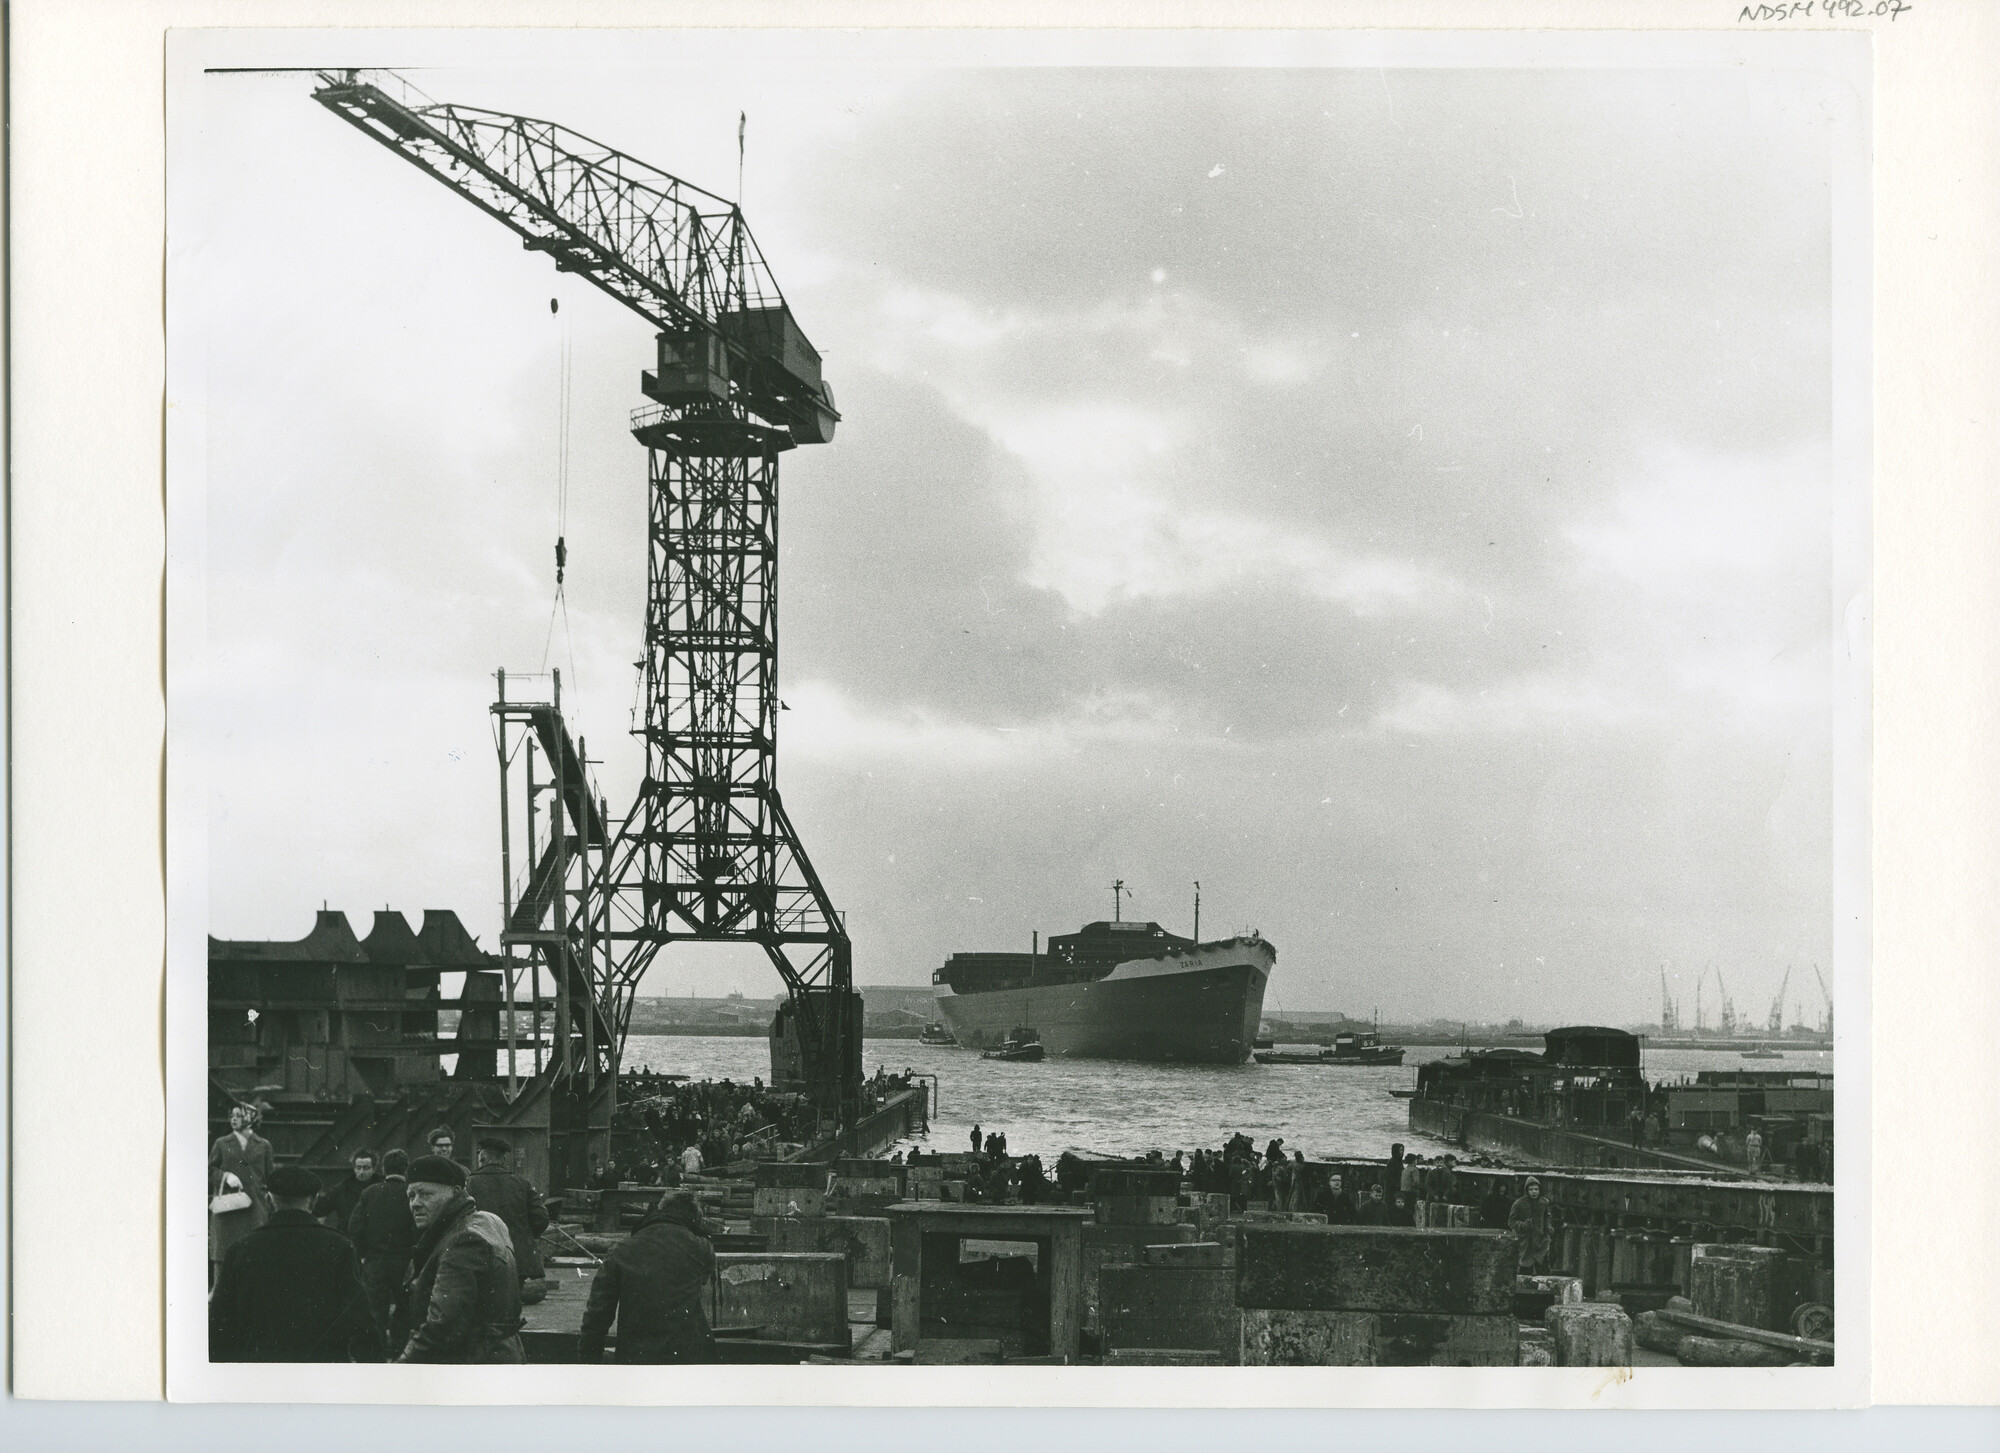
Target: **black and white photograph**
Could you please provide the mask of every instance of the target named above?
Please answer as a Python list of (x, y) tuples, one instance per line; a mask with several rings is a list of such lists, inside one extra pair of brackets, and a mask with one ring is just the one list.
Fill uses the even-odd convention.
[(1772, 37), (1026, 32), (222, 32), (175, 33), (168, 84), (168, 1345), (174, 1397), (266, 1401), (804, 1401), (861, 1367), (841, 1401), (955, 1401), (1012, 1369), (1073, 1369), (1061, 1399), (1539, 1404), (1835, 1406), (1865, 1377), (1869, 943), (1869, 232), (1866, 53)]

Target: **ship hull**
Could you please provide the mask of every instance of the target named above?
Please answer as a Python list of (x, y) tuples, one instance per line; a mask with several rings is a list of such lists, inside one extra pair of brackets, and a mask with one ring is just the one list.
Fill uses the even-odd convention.
[(1050, 1056), (1087, 1057), (1181, 1063), (1240, 1064), (1250, 1057), (1274, 954), (1266, 944), (1207, 944), (1196, 952), (1167, 959), (1124, 963), (1099, 980), (961, 995), (940, 991), (936, 1003), (961, 1046), (994, 1048), (1016, 1027), (1032, 1027)]

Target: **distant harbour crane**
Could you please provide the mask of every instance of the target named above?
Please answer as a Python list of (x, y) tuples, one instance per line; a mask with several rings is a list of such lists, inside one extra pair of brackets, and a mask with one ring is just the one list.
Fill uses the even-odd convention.
[(1770, 1010), (1767, 1022), (1767, 1031), (1773, 1035), (1783, 1034), (1783, 1016), (1785, 997), (1788, 988), (1791, 969), (1788, 964), (1782, 979), (1780, 988)]

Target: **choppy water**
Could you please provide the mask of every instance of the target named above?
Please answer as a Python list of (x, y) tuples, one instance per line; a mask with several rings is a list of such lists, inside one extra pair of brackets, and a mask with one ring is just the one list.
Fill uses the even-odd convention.
[[(1407, 1129), (1407, 1105), (1389, 1092), (1415, 1083), (1415, 1066), (1454, 1052), (1449, 1047), (1411, 1047), (1403, 1067), (1192, 1066), (1065, 1058), (1020, 1065), (981, 1059), (976, 1051), (903, 1040), (867, 1040), (865, 1069), (913, 1070), (938, 1076), (939, 1100), (929, 1144), (942, 1150), (966, 1147), (971, 1125), (1006, 1132), (1010, 1152), (1052, 1156), (1073, 1146), (1111, 1155), (1216, 1147), (1239, 1129), (1262, 1145), (1275, 1136), (1311, 1156), (1383, 1156), (1393, 1141), (1421, 1147), (1428, 1139)], [(769, 1077), (769, 1051), (763, 1037), (677, 1037), (632, 1035), (627, 1040), (624, 1063), (706, 1079)], [(1748, 1061), (1729, 1051), (1649, 1050), (1644, 1063), (1649, 1079), (1673, 1079), (1705, 1069), (1828, 1071), (1831, 1053), (1787, 1050), (1784, 1060)]]

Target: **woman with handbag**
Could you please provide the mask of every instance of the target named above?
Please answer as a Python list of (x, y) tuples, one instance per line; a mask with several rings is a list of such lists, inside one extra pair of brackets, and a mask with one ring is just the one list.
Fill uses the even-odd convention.
[(230, 1111), (231, 1131), (212, 1143), (209, 1160), (211, 1286), (216, 1271), (230, 1247), (247, 1234), (263, 1225), (270, 1211), (266, 1182), (274, 1167), (272, 1145), (254, 1132), (260, 1117), (253, 1107), (237, 1104)]

